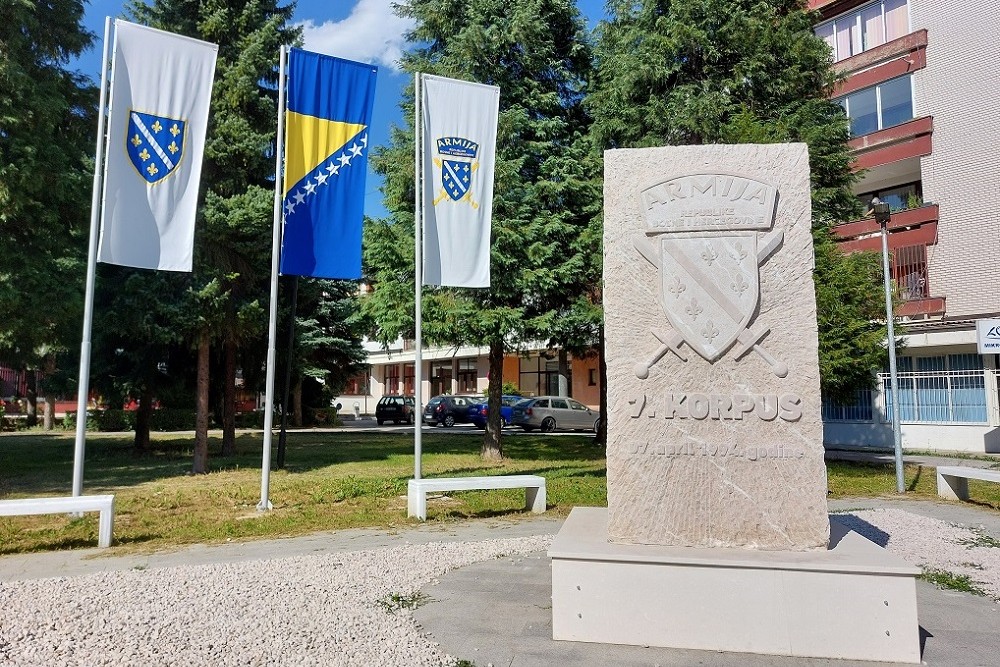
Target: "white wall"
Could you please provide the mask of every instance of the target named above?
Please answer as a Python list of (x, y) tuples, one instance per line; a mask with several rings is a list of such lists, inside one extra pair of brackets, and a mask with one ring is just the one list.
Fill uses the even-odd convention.
[(945, 296), (948, 318), (1000, 312), (1000, 291), (994, 287), (1000, 270), (1000, 97), (1000, 75), (998, 69), (1000, 22), (1000, 4), (992, 2), (977, 3), (936, 0), (910, 0), (911, 26), (913, 30), (928, 29), (927, 68), (914, 73), (915, 116), (933, 116), (932, 154), (922, 159), (922, 177), (925, 202), (939, 203), (939, 242), (929, 247), (929, 275), (931, 296)]

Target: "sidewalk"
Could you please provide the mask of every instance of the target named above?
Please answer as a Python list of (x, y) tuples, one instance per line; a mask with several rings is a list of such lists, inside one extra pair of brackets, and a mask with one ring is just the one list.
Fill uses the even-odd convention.
[[(957, 456), (950, 456), (944, 452), (932, 454), (912, 454), (903, 452), (903, 464), (920, 465), (925, 467), (952, 466), (960, 466), (982, 468), (1000, 468), (1000, 455), (976, 453), (976, 458)], [(826, 448), (825, 453), (826, 460), (859, 461), (877, 463), (894, 464), (895, 459), (893, 450), (869, 449), (836, 449)]]

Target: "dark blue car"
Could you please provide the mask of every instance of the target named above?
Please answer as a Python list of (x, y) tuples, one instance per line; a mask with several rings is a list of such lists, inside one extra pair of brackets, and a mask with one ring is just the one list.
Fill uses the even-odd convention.
[[(468, 420), (481, 429), (485, 429), (488, 416), (488, 399), (484, 397), (482, 400), (471, 405), (468, 410)], [(503, 395), (501, 399), (501, 412), (502, 426), (507, 426), (511, 423), (514, 405), (523, 400), (523, 397), (510, 395)]]

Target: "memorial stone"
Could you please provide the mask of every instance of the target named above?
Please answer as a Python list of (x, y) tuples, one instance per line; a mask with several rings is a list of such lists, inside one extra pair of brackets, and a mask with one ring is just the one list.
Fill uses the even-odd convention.
[(617, 543), (796, 551), (826, 549), (829, 538), (820, 397), (808, 154), (805, 144), (719, 145), (613, 150), (605, 154), (604, 300), (608, 375), (608, 537)]

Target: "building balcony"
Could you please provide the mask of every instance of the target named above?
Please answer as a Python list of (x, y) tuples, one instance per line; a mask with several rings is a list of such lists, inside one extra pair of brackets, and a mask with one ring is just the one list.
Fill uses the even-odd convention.
[(911, 120), (901, 124), (857, 137), (849, 141), (848, 145), (854, 154), (853, 170), (871, 169), (911, 158), (930, 155), (932, 151), (933, 118), (928, 116)]
[[(936, 242), (939, 207), (935, 204), (926, 204), (922, 206), (892, 213), (888, 224), (890, 249), (918, 244), (931, 245)], [(873, 218), (867, 218), (838, 225), (833, 228), (833, 232), (843, 250), (849, 252), (881, 249), (880, 226)]]
[(845, 59), (834, 64), (834, 71), (847, 77), (838, 83), (834, 89), (833, 96), (838, 97), (925, 68), (926, 64), (927, 30), (920, 30)]
[[(938, 205), (930, 204), (893, 213), (888, 224), (888, 243), (890, 250), (890, 272), (896, 287), (896, 293), (901, 302), (896, 315), (908, 317), (921, 317), (942, 316), (945, 311), (945, 298), (931, 296), (927, 263), (927, 247), (937, 242)], [(881, 252), (880, 226), (872, 219), (863, 219), (835, 226), (833, 232), (844, 252), (868, 251)]]

